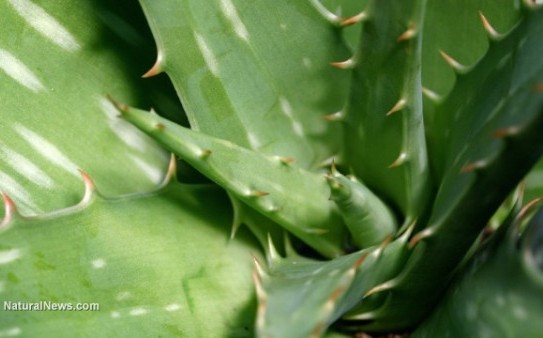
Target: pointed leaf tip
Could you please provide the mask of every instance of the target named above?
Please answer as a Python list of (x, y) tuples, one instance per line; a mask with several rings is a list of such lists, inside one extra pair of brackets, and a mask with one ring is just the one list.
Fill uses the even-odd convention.
[(2, 192), (1, 195), (3, 200), (4, 206), (4, 210), (5, 210), (3, 219), (0, 223), (0, 228), (2, 228), (6, 226), (17, 212), (17, 210), (14, 202), (13, 201), (6, 193)]
[(163, 71), (163, 59), (162, 55), (164, 55), (160, 52), (159, 52), (156, 59), (155, 63), (146, 73), (142, 75), (142, 78), (149, 78), (155, 76), (159, 74)]

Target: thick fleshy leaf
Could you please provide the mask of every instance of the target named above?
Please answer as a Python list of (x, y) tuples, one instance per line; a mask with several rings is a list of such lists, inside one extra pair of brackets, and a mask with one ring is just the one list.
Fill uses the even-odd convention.
[(423, 20), (425, 1), (369, 1), (365, 11), (360, 46), (352, 60), (355, 65), (352, 81), (351, 95), (346, 109), (340, 118), (345, 120), (345, 138), (344, 143), (345, 161), (352, 169), (354, 174), (377, 193), (384, 196), (403, 212), (407, 224), (420, 217), (427, 206), (429, 196), (430, 182), (423, 117), (421, 77), (421, 55)]
[(541, 252), (543, 251), (543, 208), (536, 215), (528, 225), (520, 245), (516, 242), (518, 241), (516, 228), (520, 224), (513, 224), (506, 238), (495, 238), (487, 248), (474, 257), (469, 266), (465, 269), (429, 319), (414, 333), (413, 337), (493, 337), (538, 337), (543, 331), (541, 300), (543, 296), (543, 269)]
[[(0, 227), (0, 299), (3, 309), (0, 319), (0, 331), (5, 335), (32, 337), (88, 336), (146, 337), (150, 336), (215, 337), (251, 337), (255, 307), (251, 270), (253, 266), (252, 255), (259, 256), (259, 249), (253, 245), (254, 239), (241, 231), (234, 242), (229, 240), (231, 212), (225, 194), (216, 188), (183, 186), (174, 182), (160, 191), (144, 195), (111, 199), (106, 199), (88, 191), (80, 205), (53, 213), (26, 218), (15, 213), (8, 200), (10, 214)], [(99, 305), (98, 311), (27, 311), (29, 303), (43, 307), (67, 304), (94, 303)]]
[[(421, 320), (438, 297), (446, 284), (491, 217), (509, 194), (536, 163), (543, 152), (543, 93), (538, 89), (543, 80), (542, 45), (543, 9), (526, 8), (523, 17), (509, 34), (492, 42), (488, 51), (473, 69), (459, 77), (455, 88), (441, 108), (442, 118), (450, 122), (442, 124), (445, 131), (450, 129), (450, 136), (455, 136), (456, 147), (461, 151), (448, 153), (450, 162), (445, 166), (446, 174), (440, 186), (427, 227), (415, 235), (411, 241), (414, 247), (414, 252), (402, 276), (395, 281), (396, 286), (390, 291), (391, 305), (374, 314), (375, 321), (367, 326), (374, 330), (409, 327), (409, 320)], [(465, 118), (455, 119), (456, 114)], [(445, 132), (443, 138), (450, 137)], [(448, 144), (453, 147), (454, 142)]]
[(260, 274), (255, 278), (259, 305), (256, 330), (259, 337), (321, 337), (331, 323), (355, 307), (357, 312), (370, 308), (378, 308), (386, 302), (386, 298), (372, 296), (374, 287), (384, 285), (401, 271), (407, 257), (407, 246), (408, 233), (393, 242), (370, 248), (326, 262), (305, 259), (292, 253), (286, 258), (271, 256), (269, 269), (259, 269)]
[[(54, 1), (8, 0), (1, 2), (2, 24), (0, 28), (0, 126), (0, 189), (10, 194), (23, 212), (32, 213), (61, 208), (75, 203), (80, 189), (79, 168), (86, 170), (93, 176), (104, 192), (113, 194), (148, 190), (160, 182), (167, 165), (168, 155), (145, 135), (117, 117), (117, 112), (106, 98), (106, 94), (113, 94), (130, 102), (148, 105), (152, 102), (157, 106), (179, 111), (174, 100), (168, 98), (169, 91), (158, 81), (151, 84), (156, 88), (148, 91), (139, 77), (149, 59), (145, 49), (149, 44), (150, 35), (145, 26), (135, 26), (144, 21), (139, 8), (128, 3), (121, 9), (122, 4), (92, 1), (79, 1), (76, 7), (71, 1)], [(163, 99), (155, 99), (158, 91)]]
[(239, 146), (234, 143), (183, 127), (154, 114), (132, 108), (122, 104), (117, 105), (123, 117), (151, 136), (171, 151), (181, 157), (212, 180), (227, 190), (237, 198), (279, 224), (322, 254), (328, 257), (335, 257), (343, 253), (344, 226), (334, 205), (329, 199), (330, 191), (324, 176), (303, 169), (291, 163), (287, 159), (275, 156), (270, 156)]
[(148, 75), (164, 71), (170, 76), (181, 98), (193, 129), (269, 154), (295, 158), (299, 165), (306, 168), (317, 165), (337, 152), (340, 139), (339, 126), (329, 124), (322, 117), (342, 108), (347, 88), (348, 74), (332, 68), (328, 63), (346, 58), (349, 53), (335, 27), (331, 24), (307, 1), (253, 1), (249, 4), (239, 0), (181, 1), (156, 1), (140, 0), (158, 44), (158, 61)]

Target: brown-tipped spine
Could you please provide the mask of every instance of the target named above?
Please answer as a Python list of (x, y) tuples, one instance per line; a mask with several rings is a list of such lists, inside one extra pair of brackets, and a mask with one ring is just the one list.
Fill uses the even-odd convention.
[(6, 193), (2, 192), (1, 195), (3, 200), (4, 206), (4, 216), (1, 222), (0, 223), (0, 229), (3, 228), (8, 225), (15, 214), (17, 214), (17, 210), (14, 202), (13, 201)]
[(364, 11), (361, 12), (348, 18), (342, 20), (340, 24), (342, 27), (353, 25), (360, 22), (366, 21), (368, 18), (368, 16), (366, 12)]
[(107, 98), (114, 106), (114, 107), (122, 113), (127, 112), (129, 111), (129, 107), (127, 104), (119, 102), (112, 98), (112, 96), (108, 95), (107, 94)]
[(437, 103), (441, 102), (442, 98), (441, 96), (434, 91), (431, 90), (425, 87), (422, 87), (422, 91), (424, 96), (425, 96), (432, 101), (436, 103)]
[(389, 116), (404, 109), (405, 108), (407, 104), (407, 100), (403, 98), (402, 97), (386, 114), (386, 116)]
[(411, 25), (410, 27), (397, 38), (397, 42), (401, 42), (410, 40), (417, 36), (417, 32), (418, 33), (414, 25)]
[(157, 58), (154, 65), (146, 73), (142, 75), (142, 78), (149, 78), (155, 76), (159, 74), (163, 71), (163, 57), (161, 52), (159, 52), (157, 56)]
[(503, 36), (495, 30), (486, 17), (481, 11), (479, 11), (479, 15), (484, 28), (487, 33), (487, 34), (491, 40), (496, 41), (500, 40)]
[(339, 111), (335, 113), (322, 116), (323, 118), (324, 119), (328, 121), (343, 121), (344, 119), (344, 113), (341, 111)]
[(534, 10), (542, 7), (542, 5), (537, 3), (537, 1), (535, 0), (523, 0), (522, 2), (524, 5), (524, 7), (530, 10)]
[(294, 163), (295, 161), (295, 159), (293, 157), (287, 156), (286, 157), (282, 156), (278, 156), (277, 158), (282, 165), (288, 166)]
[(440, 50), (439, 52), (443, 58), (453, 69), (457, 74), (463, 74), (467, 72), (468, 71), (468, 67), (464, 65), (463, 65), (446, 53), (444, 51)]
[[(262, 285), (262, 278), (259, 274), (257, 267), (255, 272), (254, 270), (252, 275), (255, 286), (255, 289), (257, 297), (258, 304), (257, 308), (257, 312), (256, 327), (261, 330), (265, 327), (265, 316), (267, 304), (267, 297), (264, 289)], [(255, 257), (255, 263), (259, 261)]]
[(542, 201), (543, 201), (543, 197), (539, 197), (529, 202), (524, 206), (522, 208), (517, 215), (516, 215), (514, 224), (515, 224), (517, 228), (518, 230), (518, 227), (522, 222), (524, 220), (533, 212), (536, 206)]
[(251, 191), (248, 195), (248, 197), (255, 197), (257, 198), (267, 196), (270, 194), (267, 192), (255, 190), (256, 191)]
[(207, 159), (213, 152), (209, 149), (205, 149), (201, 151), (200, 158), (205, 159)]
[(85, 191), (80, 203), (82, 205), (88, 204), (91, 200), (96, 190), (95, 184), (89, 174), (88, 174), (84, 171), (80, 169), (78, 169), (84, 183)]
[(409, 242), (408, 247), (411, 249), (415, 247), (420, 241), (426, 238), (433, 236), (434, 232), (435, 231), (431, 228), (424, 229), (426, 230), (421, 231), (414, 236)]
[(517, 135), (521, 130), (522, 129), (518, 126), (510, 126), (512, 127), (503, 128), (495, 130), (493, 134), (493, 137), (498, 139), (511, 137)]
[(472, 172), (485, 168), (488, 164), (488, 162), (484, 160), (479, 160), (465, 165), (461, 168), (460, 173), (468, 173)]
[(388, 168), (395, 168), (400, 166), (406, 162), (408, 157), (407, 154), (408, 153), (402, 152), (395, 161), (388, 166)]
[(166, 174), (162, 182), (161, 186), (165, 186), (169, 184), (170, 182), (175, 181), (176, 181), (177, 175), (177, 162), (175, 154), (171, 153), (173, 154), (170, 154), (170, 158)]
[(353, 69), (356, 65), (356, 61), (355, 57), (352, 57), (344, 61), (335, 62), (331, 62), (330, 65), (336, 68), (341, 69)]

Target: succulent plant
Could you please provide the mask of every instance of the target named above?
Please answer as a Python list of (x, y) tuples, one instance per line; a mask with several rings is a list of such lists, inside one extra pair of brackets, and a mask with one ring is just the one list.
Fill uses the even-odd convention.
[[(75, 6), (68, 1), (7, 0), (0, 5), (5, 20), (0, 37), (0, 75), (2, 106), (0, 185), (4, 202), (0, 233), (0, 336), (57, 336), (311, 337), (412, 332), (414, 337), (441, 336), (535, 336), (543, 330), (541, 321), (543, 287), (541, 211), (530, 221), (537, 199), (522, 207), (523, 201), (542, 192), (540, 159), (543, 150), (543, 10), (537, 1), (522, 0), (438, 2), (433, 0), (299, 1), (138, 1), (84, 1)], [(99, 311), (25, 311), (20, 304), (44, 304), (99, 303)]]

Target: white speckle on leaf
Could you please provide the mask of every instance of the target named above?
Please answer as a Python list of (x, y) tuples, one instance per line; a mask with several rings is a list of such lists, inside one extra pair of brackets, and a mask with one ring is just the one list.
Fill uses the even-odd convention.
[(475, 302), (471, 302), (467, 304), (465, 313), (467, 320), (472, 321), (476, 321), (477, 319), (477, 306)]
[(200, 35), (195, 32), (194, 35), (199, 48), (209, 69), (212, 74), (217, 77), (219, 76), (219, 65), (215, 56), (213, 52), (208, 45), (205, 39)]
[(281, 30), (286, 31), (288, 27), (288, 25), (284, 23), (281, 23), (280, 26)]
[(221, 8), (225, 16), (233, 26), (235, 32), (239, 37), (245, 41), (248, 41), (249, 37), (249, 33), (247, 29), (243, 23), (238, 13), (236, 8), (231, 0), (221, 0), (220, 2)]
[(144, 308), (140, 307), (132, 309), (131, 309), (129, 313), (130, 316), (140, 316), (144, 315), (148, 313), (148, 310)]
[(256, 135), (250, 132), (248, 132), (247, 135), (248, 140), (252, 149), (258, 149), (260, 146), (260, 142), (256, 136)]
[(101, 259), (96, 259), (91, 262), (93, 268), (96, 269), (100, 269), (104, 268), (107, 264), (105, 260), (100, 258)]
[(113, 311), (110, 313), (110, 317), (114, 319), (120, 318), (121, 315), (120, 314), (118, 311)]
[(524, 320), (528, 319), (528, 315), (526, 311), (526, 309), (519, 305), (515, 305), (512, 310), (515, 317), (520, 320)]
[(46, 38), (55, 44), (64, 49), (72, 52), (80, 49), (80, 45), (72, 34), (60, 23), (52, 16), (41, 7), (28, 0), (8, 0), (18, 14), (32, 27)]
[(297, 135), (302, 136), (304, 135), (304, 132), (302, 124), (297, 121), (293, 121), (292, 126), (294, 131)]
[(2, 330), (0, 332), (0, 337), (13, 337), (21, 335), (22, 331), (21, 328), (17, 327), (13, 327), (8, 329)]
[(21, 250), (19, 249), (10, 249), (12, 250), (8, 250), (0, 251), (0, 265), (11, 263), (19, 259), (22, 255)]
[(163, 169), (162, 169), (151, 164), (138, 157), (131, 155), (130, 157), (137, 167), (141, 169), (144, 174), (154, 183), (159, 183), (163, 178)]
[(308, 68), (308, 69), (312, 67), (312, 62), (310, 58), (306, 57), (305, 56), (302, 60), (303, 65), (307, 68)]
[(132, 294), (128, 291), (122, 291), (124, 292), (119, 292), (116, 297), (116, 300), (119, 301), (125, 300), (131, 298), (132, 296)]
[(46, 188), (52, 188), (54, 184), (53, 180), (43, 171), (32, 162), (20, 154), (5, 146), (0, 146), (0, 158), (5, 162), (11, 166), (15, 171), (17, 171), (31, 181), (38, 184), (40, 186)]
[(143, 153), (147, 149), (148, 137), (135, 127), (119, 117), (119, 112), (111, 102), (105, 98), (101, 97), (98, 100), (100, 108), (108, 118), (108, 123), (110, 128), (120, 140), (130, 147)]
[(298, 120), (296, 120), (293, 114), (293, 110), (292, 106), (288, 100), (284, 96), (280, 96), (279, 98), (279, 102), (281, 109), (291, 122), (292, 127), (296, 135), (302, 136), (304, 135), (304, 131), (303, 126)]
[(55, 146), (43, 137), (21, 125), (16, 124), (14, 128), (30, 145), (37, 152), (45, 159), (65, 170), (77, 177), (79, 177), (78, 166), (71, 161)]
[(43, 85), (36, 75), (20, 60), (18, 59), (10, 53), (0, 48), (0, 68), (10, 77), (21, 85), (29, 89), (34, 92), (38, 92), (45, 89)]
[(291, 105), (289, 101), (283, 96), (280, 96), (279, 98), (279, 102), (282, 110), (288, 117), (292, 118), (292, 114), (293, 110)]
[(175, 303), (167, 305), (164, 309), (167, 310), (165, 311), (172, 312), (177, 311), (181, 309), (181, 306), (179, 304)]
[[(17, 205), (19, 209), (26, 211), (33, 212), (37, 212), (41, 209), (35, 205), (30, 196), (29, 192), (12, 178), (8, 175), (0, 171), (0, 190), (10, 194), (10, 196), (17, 200)], [(23, 206), (23, 208), (20, 207)]]

